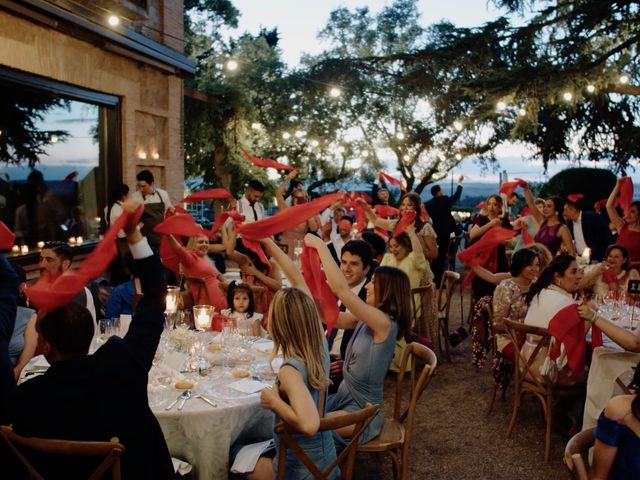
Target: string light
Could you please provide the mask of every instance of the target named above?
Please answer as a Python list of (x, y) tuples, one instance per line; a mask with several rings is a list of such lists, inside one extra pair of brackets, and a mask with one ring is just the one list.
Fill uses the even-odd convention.
[(285, 132), (282, 134), (282, 138), (285, 140), (286, 140), (290, 139), (291, 135), (287, 132)]
[(456, 120), (456, 121), (453, 122), (453, 127), (454, 125), (455, 130), (460, 131), (462, 131), (463, 127), (463, 125), (461, 121)]
[(586, 87), (586, 88), (589, 93), (594, 93), (596, 89), (594, 85), (590, 84)]
[(305, 136), (306, 134), (306, 132), (301, 130), (296, 130), (294, 134), (296, 138), (301, 138)]
[(405, 138), (405, 136), (403, 132), (397, 132), (396, 137), (399, 140), (404, 140)]
[(329, 95), (334, 98), (337, 98), (341, 96), (342, 92), (340, 88), (336, 87), (332, 87), (329, 92)]
[(261, 124), (257, 122), (253, 122), (251, 125), (251, 128), (254, 130), (259, 130), (263, 127), (262, 126)]
[(55, 134), (50, 136), (50, 143), (54, 144), (58, 142), (59, 141), (59, 137)]
[(520, 108), (518, 111), (518, 115), (521, 116), (526, 116), (526, 110), (524, 108)]
[(619, 78), (619, 83), (623, 84), (627, 84), (629, 81), (629, 77), (626, 75), (621, 75)]
[(361, 152), (361, 156), (364, 158), (368, 158), (369, 154), (370, 153), (366, 150)]
[(503, 101), (498, 101), (496, 105), (496, 110), (499, 112), (506, 110), (507, 106), (507, 104)]
[(462, 155), (459, 153), (455, 155), (456, 160), (462, 160), (463, 156), (462, 158)]
[(226, 69), (230, 71), (234, 71), (237, 70), (238, 66), (238, 62), (235, 60), (231, 59), (227, 61), (225, 65)]
[(140, 151), (138, 154), (138, 158), (142, 160), (145, 160), (147, 157), (147, 153), (144, 151)]
[(319, 146), (319, 141), (314, 139), (314, 140), (311, 141), (311, 146), (314, 147), (314, 148)]
[(573, 94), (570, 92), (564, 92), (563, 95), (563, 99), (568, 102), (572, 101), (573, 99)]
[(107, 20), (110, 26), (115, 27), (119, 25), (120, 24), (120, 20), (118, 16), (114, 15), (110, 15)]
[(158, 160), (160, 157), (159, 153), (158, 152), (154, 152), (153, 154), (152, 152), (152, 157), (154, 160)]

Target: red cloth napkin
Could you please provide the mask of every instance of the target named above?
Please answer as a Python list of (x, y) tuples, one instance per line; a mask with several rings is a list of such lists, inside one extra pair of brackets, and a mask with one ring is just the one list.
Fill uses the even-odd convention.
[(402, 214), (396, 225), (394, 229), (393, 236), (395, 237), (406, 230), (406, 228), (414, 223), (416, 216), (416, 211), (409, 211)]
[(186, 236), (190, 237), (199, 236), (205, 236), (208, 238), (213, 238), (214, 236), (211, 231), (206, 230), (198, 226), (192, 216), (188, 214), (177, 214), (175, 215), (169, 216), (154, 228), (154, 231), (163, 234), (171, 234), (175, 236)]
[(521, 232), (523, 239), (524, 245), (528, 246), (534, 243), (533, 239), (528, 231), (526, 223), (524, 222), (522, 218), (521, 218), (519, 219), (518, 220), (518, 228)]
[(380, 173), (383, 178), (388, 182), (393, 185), (394, 185), (398, 186), (402, 188), (403, 186), (401, 181), (384, 172), (381, 171)]
[(207, 189), (195, 192), (191, 195), (184, 198), (179, 201), (181, 202), (193, 202), (205, 200), (215, 200), (231, 198), (232, 196), (226, 189), (222, 188), (214, 188), (210, 189)]
[(607, 199), (602, 199), (594, 203), (594, 210), (599, 213), (604, 206), (605, 208), (607, 201)]
[(486, 201), (479, 201), (474, 208), (479, 209), (483, 209), (485, 207), (486, 203)]
[(584, 198), (584, 194), (580, 193), (576, 193), (578, 194), (571, 194), (567, 195), (567, 199), (573, 202), (576, 202), (583, 198)]
[(77, 270), (67, 270), (60, 275), (52, 282), (45, 276), (41, 276), (35, 284), (24, 287), (24, 292), (32, 304), (42, 311), (52, 311), (67, 304), (92, 280), (102, 274), (117, 255), (116, 240), (118, 232), (130, 224), (137, 224), (143, 211), (142, 206), (133, 214), (125, 212), (112, 224), (94, 250), (83, 262)]
[(519, 178), (515, 178), (514, 181), (508, 182), (504, 182), (500, 187), (499, 192), (506, 195), (508, 197), (512, 195), (518, 186), (526, 186), (527, 182)]
[(561, 344), (564, 344), (570, 370), (574, 376), (580, 375), (584, 370), (586, 345), (584, 321), (578, 316), (578, 304), (570, 304), (557, 312), (549, 322), (548, 331), (554, 336), (556, 340), (549, 353), (549, 357), (554, 360), (560, 356), (561, 350)]
[(294, 167), (282, 164), (272, 159), (263, 159), (252, 155), (245, 150), (246, 149), (240, 148), (245, 157), (247, 158), (256, 166), (264, 168), (273, 168), (277, 170), (298, 170)]
[(422, 221), (426, 223), (428, 221), (429, 217), (428, 213), (424, 204), (425, 203), (421, 203), (421, 211), (420, 216)]
[(245, 220), (245, 216), (240, 214), (237, 211), (234, 210), (230, 211), (225, 211), (220, 214), (216, 219), (211, 228), (211, 232), (216, 232), (224, 223), (228, 218), (233, 218), (235, 222), (242, 222)]
[(622, 208), (625, 215), (626, 215), (633, 199), (634, 188), (631, 177), (625, 177), (620, 180), (620, 198), (620, 205)]
[(70, 183), (76, 179), (79, 174), (77, 171), (74, 171), (70, 173), (63, 179), (63, 183)]
[(339, 314), (339, 309), (336, 298), (331, 289), (327, 283), (326, 276), (321, 267), (320, 259), (316, 250), (305, 245), (300, 258), (300, 262), (303, 276), (316, 303), (319, 307), (328, 333), (332, 331)]
[[(489, 267), (490, 271), (492, 268), (488, 265), (495, 262), (496, 248), (498, 245), (516, 235), (516, 231), (500, 227), (493, 227), (487, 232), (476, 242), (459, 253), (458, 258), (464, 263), (470, 267), (479, 266)], [(474, 271), (470, 271), (466, 276), (461, 285), (461, 289), (464, 289), (471, 281), (474, 275)]]
[(307, 203), (301, 204), (287, 208), (270, 217), (254, 222), (237, 226), (236, 231), (242, 235), (243, 241), (248, 240), (260, 240), (292, 228), (307, 220), (324, 209), (328, 207), (343, 197), (342, 193), (337, 192), (331, 194), (325, 195)]
[(373, 207), (374, 212), (375, 211), (376, 215), (382, 218), (386, 218), (399, 215), (399, 211), (397, 208), (387, 205), (378, 204)]
[(15, 242), (15, 234), (0, 220), (0, 250), (4, 250), (11, 249)]

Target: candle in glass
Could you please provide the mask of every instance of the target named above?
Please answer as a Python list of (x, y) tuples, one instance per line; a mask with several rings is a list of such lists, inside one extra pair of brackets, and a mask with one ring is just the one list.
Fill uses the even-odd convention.
[(42, 249), (44, 247), (45, 243), (44, 241), (38, 241), (37, 243), (37, 247), (40, 249)]
[(26, 245), (22, 245), (20, 248), (20, 252), (23, 254), (27, 254), (29, 251), (29, 247)]
[(82, 236), (78, 236), (76, 239), (76, 243), (79, 245), (81, 245), (83, 242), (83, 238)]
[(76, 237), (69, 237), (68, 242), (68, 243), (74, 245), (72, 244), (76, 244)]
[(209, 305), (197, 305), (193, 307), (194, 319), (195, 325), (198, 330), (206, 330), (210, 328), (211, 324), (212, 317), (214, 312), (214, 307)]
[(14, 245), (11, 250), (13, 254), (14, 253), (20, 253), (20, 246), (16, 245)]
[(178, 306), (178, 298), (180, 291), (179, 287), (175, 286), (167, 286), (166, 307), (166, 313), (176, 313)]

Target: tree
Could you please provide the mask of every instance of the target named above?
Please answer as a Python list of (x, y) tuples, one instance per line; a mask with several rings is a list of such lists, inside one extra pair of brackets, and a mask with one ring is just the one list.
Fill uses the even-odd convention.
[(441, 179), (465, 157), (473, 153), (481, 155), (492, 150), (480, 133), (472, 128), (462, 128), (457, 112), (446, 109), (439, 111), (431, 102), (432, 95), (429, 88), (416, 89), (413, 85), (401, 81), (405, 75), (400, 62), (377, 60), (400, 58), (422, 46), (427, 40), (427, 32), (418, 24), (419, 14), (415, 0), (397, 0), (374, 16), (366, 6), (353, 11), (343, 8), (333, 11), (327, 24), (318, 36), (331, 42), (331, 47), (316, 58), (308, 57), (305, 62), (315, 86), (308, 87), (316, 93), (316, 98), (326, 98), (329, 84), (341, 85), (343, 94), (335, 100), (335, 113), (348, 131), (353, 151), (362, 158), (364, 164), (376, 170), (383, 165), (378, 153), (392, 155), (407, 188), (420, 192), (430, 183)]
[[(506, 15), (475, 29), (457, 28), (447, 22), (432, 26), (427, 44), (415, 51), (366, 59), (374, 64), (401, 65), (400, 81), (432, 97), (433, 104), (441, 111), (456, 109), (472, 124), (484, 128), (492, 138), (488, 143), (496, 145), (504, 141), (521, 142), (532, 146), (545, 163), (560, 158), (610, 161), (615, 170), (624, 172), (632, 158), (640, 156), (640, 132), (637, 120), (640, 107), (640, 95), (637, 46), (640, 39), (640, 1), (559, 0), (536, 2), (528, 0), (494, 0), (495, 4), (506, 9)], [(517, 12), (531, 15), (523, 26), (514, 26), (513, 15)]]

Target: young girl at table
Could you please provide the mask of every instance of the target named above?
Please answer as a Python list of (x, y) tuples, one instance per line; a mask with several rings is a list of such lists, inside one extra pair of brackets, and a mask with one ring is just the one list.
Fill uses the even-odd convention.
[(221, 310), (221, 315), (235, 319), (237, 329), (244, 330), (250, 329), (253, 336), (261, 336), (261, 322), (263, 315), (255, 312), (255, 305), (253, 292), (250, 286), (246, 284), (233, 281), (230, 284), (227, 291), (227, 303), (231, 308)]
[[(336, 394), (329, 397), (327, 408), (330, 416), (345, 415), (362, 409), (366, 403), (382, 405), (384, 379), (392, 359), (396, 340), (404, 338), (408, 335), (411, 318), (410, 285), (408, 275), (396, 267), (382, 266), (377, 268), (371, 281), (366, 287), (366, 302), (361, 300), (349, 287), (345, 278), (322, 239), (308, 233), (305, 238), (306, 245), (316, 249), (320, 257), (329, 285), (348, 311), (340, 314), (336, 324), (337, 328), (356, 329), (348, 345), (343, 367), (343, 379)], [(364, 443), (377, 436), (380, 432), (383, 421), (383, 413), (380, 409), (359, 440)], [(343, 437), (350, 437), (353, 432), (353, 425), (336, 431)]]
[(640, 478), (640, 363), (636, 367), (630, 387), (635, 391), (635, 395), (623, 395), (612, 398), (598, 420), (595, 435), (596, 439), (593, 454), (593, 465), (590, 472), (590, 478), (596, 480), (603, 479), (623, 479)]
[[(329, 355), (328, 348), (315, 303), (302, 276), (287, 255), (270, 240), (262, 240), (263, 246), (281, 267), (293, 287), (279, 290), (274, 296), (269, 311), (269, 331), (274, 343), (273, 353), (281, 351), (284, 361), (279, 370), (276, 385), (271, 389), (264, 389), (261, 393), (261, 406), (275, 412), (275, 424), (283, 420), (298, 431), (294, 436), (295, 440), (321, 471), (328, 466), (336, 457), (335, 445), (331, 431), (318, 432), (321, 417), (325, 416), (323, 397), (329, 384)], [(278, 443), (276, 440), (276, 454), (272, 461), (267, 455), (259, 459), (253, 472), (246, 475), (248, 479), (272, 479), (278, 468)], [(286, 457), (286, 469), (285, 478), (292, 480), (306, 480), (314, 477), (290, 449)], [(339, 470), (335, 469), (328, 478), (333, 479), (339, 477)]]

